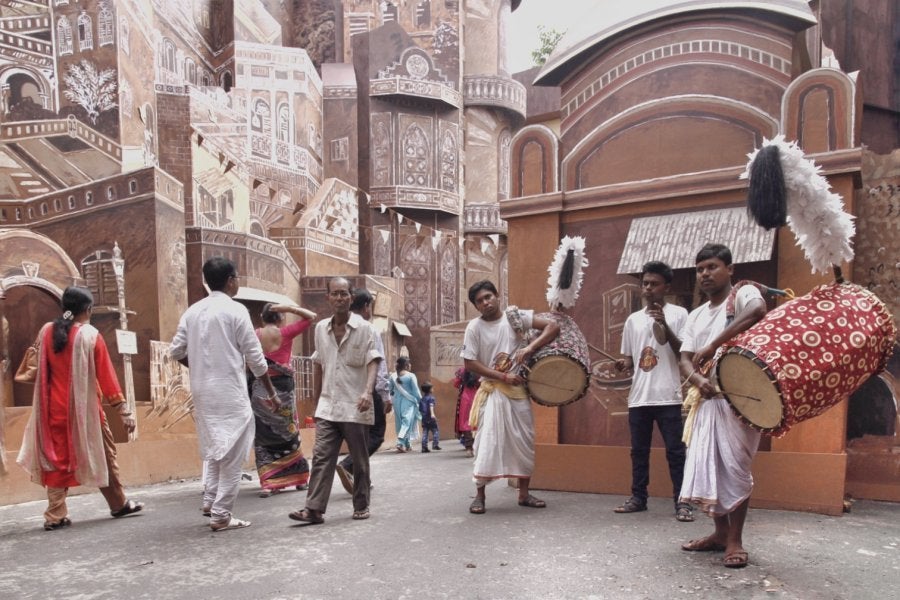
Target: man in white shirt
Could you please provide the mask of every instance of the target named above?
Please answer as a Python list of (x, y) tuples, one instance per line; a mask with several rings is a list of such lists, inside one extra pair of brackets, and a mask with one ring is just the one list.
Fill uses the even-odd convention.
[(748, 564), (748, 554), (742, 546), (742, 534), (753, 485), (751, 465), (759, 444), (760, 434), (743, 423), (729, 407), (727, 401), (709, 378), (707, 370), (716, 351), (724, 342), (748, 329), (766, 315), (766, 304), (758, 289), (752, 285), (743, 286), (736, 292), (733, 321), (726, 313), (727, 300), (732, 291), (731, 277), (733, 273), (732, 256), (728, 248), (719, 244), (706, 244), (696, 256), (696, 277), (700, 289), (710, 300), (689, 314), (682, 337), (680, 368), (683, 376), (699, 389), (702, 399), (693, 421), (681, 493), (681, 501), (693, 503), (714, 518), (715, 530), (711, 535), (681, 545), (685, 551), (725, 551), (724, 567), (741, 568)]
[(325, 288), (334, 315), (317, 323), (315, 334), (315, 351), (312, 357), (317, 371), (315, 379), (317, 383), (316, 434), (308, 491), (305, 508), (289, 513), (289, 518), (308, 525), (324, 523), (324, 516), (329, 498), (342, 442), (346, 440), (354, 464), (353, 491), (353, 520), (369, 519), (369, 457), (367, 445), (369, 427), (374, 423), (373, 392), (379, 363), (383, 358), (376, 346), (377, 332), (371, 324), (360, 316), (350, 311), (351, 297), (349, 282), (343, 276), (330, 279)]
[(242, 463), (246, 459), (254, 438), (255, 425), (247, 388), (246, 371), (247, 367), (263, 383), (271, 401), (278, 399), (267, 372), (268, 368), (246, 307), (232, 299), (239, 289), (238, 275), (234, 264), (226, 258), (212, 257), (203, 264), (204, 279), (210, 290), (209, 296), (191, 306), (182, 316), (169, 350), (170, 356), (189, 367), (195, 421), (202, 458), (205, 462), (203, 513), (211, 515), (210, 526), (213, 532), (246, 527), (252, 523), (234, 517), (232, 512), (239, 489)]
[(667, 462), (672, 483), (676, 519), (680, 521), (694, 521), (690, 504), (678, 502), (683, 476), (686, 449), (682, 437), (683, 433), (681, 381), (678, 368), (678, 358), (681, 342), (678, 336), (688, 317), (687, 309), (666, 302), (665, 297), (670, 291), (673, 273), (669, 266), (659, 261), (650, 261), (643, 266), (641, 276), (642, 297), (646, 302), (645, 308), (630, 315), (626, 321), (622, 336), (621, 353), (627, 357), (616, 361), (616, 368), (621, 371), (635, 369), (628, 401), (629, 426), (631, 435), (632, 495), (627, 501), (615, 509), (615, 513), (631, 513), (645, 511), (647, 507), (651, 445), (654, 421), (665, 443)]
[[(370, 458), (383, 444), (386, 428), (386, 414), (391, 412), (392, 406), (389, 391), (389, 377), (384, 358), (379, 362), (373, 394), (374, 422), (368, 432), (368, 454)], [(351, 312), (359, 315), (367, 321), (371, 321), (374, 296), (365, 288), (357, 288), (352, 291)], [(353, 458), (349, 453), (339, 464), (336, 469), (342, 485), (348, 493), (353, 494)], [(376, 335), (376, 346), (379, 353), (384, 356), (384, 349), (382, 340), (380, 335)]]

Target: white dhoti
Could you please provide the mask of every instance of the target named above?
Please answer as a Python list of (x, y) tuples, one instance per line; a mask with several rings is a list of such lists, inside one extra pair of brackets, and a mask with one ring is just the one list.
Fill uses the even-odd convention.
[(730, 513), (751, 494), (753, 485), (751, 466), (760, 441), (760, 433), (746, 426), (733, 412), (724, 398), (703, 400), (697, 412), (687, 453), (680, 501), (695, 504), (712, 516), (720, 516)]
[(479, 487), (496, 479), (509, 478), (530, 478), (534, 468), (534, 423), (530, 402), (527, 398), (511, 399), (495, 388), (489, 395), (482, 407), (474, 443), (475, 459), (472, 478)]

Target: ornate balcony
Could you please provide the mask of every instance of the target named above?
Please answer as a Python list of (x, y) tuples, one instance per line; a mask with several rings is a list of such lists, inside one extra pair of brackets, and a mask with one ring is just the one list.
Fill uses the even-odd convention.
[(523, 118), (526, 116), (526, 87), (517, 81), (499, 76), (487, 75), (464, 76), (464, 101), (467, 106), (489, 106), (501, 108), (508, 110)]
[(407, 208), (431, 210), (436, 210), (455, 215), (460, 215), (460, 200), (457, 194), (433, 188), (399, 186), (371, 187), (371, 201), (373, 206), (383, 205), (389, 208)]
[(399, 76), (386, 78), (371, 80), (369, 95), (373, 97), (398, 96), (404, 96), (424, 100), (436, 101), (457, 109), (462, 107), (462, 95), (456, 90), (440, 82)]
[(487, 205), (470, 205), (465, 207), (464, 212), (464, 233), (496, 233), (507, 234), (507, 222), (501, 219), (498, 205), (485, 204)]

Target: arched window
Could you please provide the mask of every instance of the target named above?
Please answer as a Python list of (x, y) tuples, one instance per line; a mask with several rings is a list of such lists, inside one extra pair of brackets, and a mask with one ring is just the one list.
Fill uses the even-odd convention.
[(169, 39), (164, 39), (163, 43), (162, 64), (163, 69), (172, 73), (176, 72), (175, 56), (176, 52), (174, 44)]
[(98, 25), (99, 46), (114, 45), (114, 17), (108, 1), (104, 0), (99, 4)]
[(511, 135), (508, 130), (504, 130), (501, 134), (499, 140), (499, 168), (498, 177), (499, 181), (498, 192), (500, 199), (508, 199), (510, 192), (510, 184), (511, 178), (510, 167)]
[(129, 24), (126, 18), (122, 17), (119, 22), (120, 32), (120, 45), (126, 55), (130, 55), (130, 29)]
[(192, 84), (197, 85), (197, 68), (195, 63), (189, 56), (185, 60), (184, 76), (186, 80)]
[(276, 131), (277, 139), (280, 141), (289, 143), (291, 141), (290, 130), (290, 112), (287, 103), (281, 103), (278, 108), (277, 119), (278, 117), (277, 133)]
[(73, 38), (71, 25), (67, 17), (63, 16), (60, 16), (57, 22), (57, 42), (58, 52), (60, 56), (73, 54)]
[(79, 44), (79, 50), (81, 51), (93, 49), (93, 40), (92, 21), (89, 15), (83, 10), (79, 15), (77, 19), (77, 25)]
[(133, 94), (129, 82), (125, 79), (123, 79), (119, 89), (119, 102), (123, 115), (131, 117), (133, 113)]
[(429, 178), (430, 151), (427, 138), (423, 130), (418, 125), (414, 124), (407, 128), (402, 140), (403, 164), (402, 162), (403, 180), (404, 185), (421, 186), (429, 186)]

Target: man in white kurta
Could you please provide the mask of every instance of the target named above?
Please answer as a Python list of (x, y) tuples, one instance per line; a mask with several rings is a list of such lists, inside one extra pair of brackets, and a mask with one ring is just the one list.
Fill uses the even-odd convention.
[[(519, 480), (518, 505), (542, 509), (546, 504), (529, 493), (530, 478), (534, 468), (534, 425), (530, 402), (522, 386), (524, 380), (510, 368), (514, 365), (523, 364), (532, 354), (558, 335), (559, 327), (554, 321), (534, 317), (531, 310), (517, 310), (517, 317), (521, 322), (522, 332), (516, 331), (500, 308), (496, 287), (489, 280), (475, 283), (469, 290), (469, 298), (482, 315), (467, 325), (460, 355), (465, 361), (466, 369), (482, 377), (482, 382), (473, 404), (471, 422), (476, 422), (474, 476), (476, 487), (476, 497), (469, 509), (472, 514), (485, 513), (485, 486), (492, 481), (502, 478), (515, 478)], [(526, 344), (523, 333), (532, 327), (541, 331), (537, 338)]]
[(747, 566), (748, 556), (742, 545), (742, 533), (753, 485), (751, 466), (759, 444), (760, 434), (740, 421), (730, 408), (726, 400), (704, 373), (704, 368), (721, 344), (747, 329), (766, 314), (765, 302), (758, 289), (751, 285), (742, 286), (736, 293), (734, 319), (730, 324), (726, 317), (726, 301), (732, 290), (731, 277), (733, 270), (730, 250), (717, 244), (708, 244), (697, 255), (697, 279), (701, 289), (711, 300), (691, 312), (683, 331), (681, 350), (681, 370), (691, 383), (699, 388), (702, 398), (693, 420), (681, 493), (681, 501), (694, 503), (715, 519), (715, 531), (710, 536), (685, 543), (682, 548), (688, 551), (725, 551), (724, 567), (739, 568)]
[(247, 387), (246, 368), (264, 383), (271, 399), (278, 399), (267, 375), (267, 364), (246, 307), (232, 299), (239, 287), (235, 266), (228, 259), (213, 257), (203, 265), (204, 278), (211, 291), (208, 297), (192, 305), (182, 316), (170, 347), (170, 357), (188, 365), (194, 409), (193, 413), (202, 458), (206, 464), (203, 512), (211, 515), (210, 527), (215, 531), (245, 527), (251, 523), (233, 517), (232, 512), (239, 488), (242, 463), (246, 459), (254, 437), (254, 421)]

